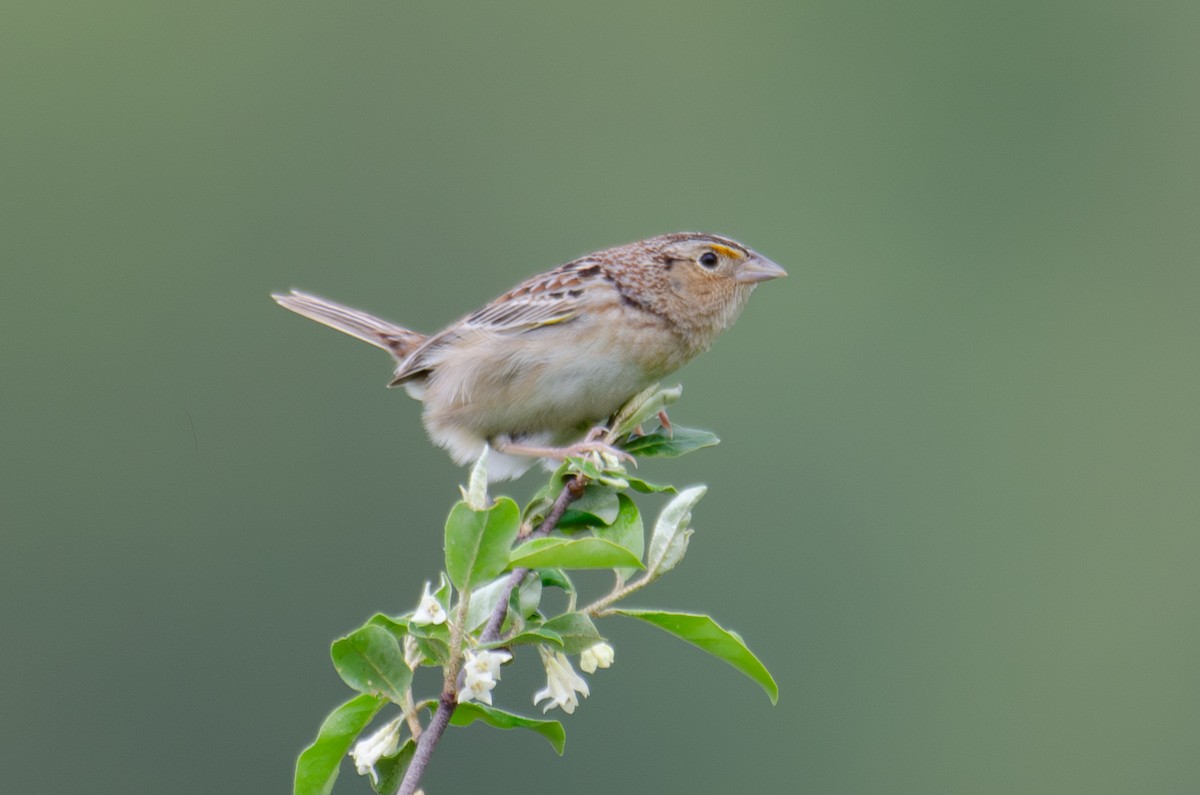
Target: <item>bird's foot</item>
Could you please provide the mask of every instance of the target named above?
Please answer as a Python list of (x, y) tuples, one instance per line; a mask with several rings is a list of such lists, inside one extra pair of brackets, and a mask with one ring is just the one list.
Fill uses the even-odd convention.
[(562, 461), (568, 458), (595, 455), (602, 464), (616, 468), (622, 461), (637, 462), (632, 455), (602, 440), (607, 429), (603, 427), (592, 428), (583, 441), (560, 447), (522, 444), (504, 436), (492, 441), (492, 447), (501, 453)]

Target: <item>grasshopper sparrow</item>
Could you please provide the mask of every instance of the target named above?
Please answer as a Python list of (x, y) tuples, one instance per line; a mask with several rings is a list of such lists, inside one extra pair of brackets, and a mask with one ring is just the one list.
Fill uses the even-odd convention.
[(502, 480), (519, 476), (539, 458), (557, 459), (599, 446), (595, 441), (580, 442), (590, 427), (609, 418), (624, 402), (710, 347), (720, 332), (732, 325), (758, 283), (786, 275), (782, 268), (733, 240), (704, 233), (673, 233), (593, 253), (530, 279), (437, 334), (428, 336), (299, 290), (272, 296), (281, 306), (389, 351), (397, 363), (391, 386), (403, 386), (411, 396), (423, 402), (423, 422), (431, 439), (461, 464), (476, 460), (487, 442), (496, 451), (489, 459), (489, 479)]

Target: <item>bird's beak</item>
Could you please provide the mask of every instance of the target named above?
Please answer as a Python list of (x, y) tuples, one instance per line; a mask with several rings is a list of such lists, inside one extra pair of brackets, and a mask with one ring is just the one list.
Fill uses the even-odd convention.
[(787, 275), (786, 271), (778, 265), (758, 254), (751, 254), (750, 258), (741, 265), (735, 276), (735, 280), (742, 283), (752, 284), (777, 278)]

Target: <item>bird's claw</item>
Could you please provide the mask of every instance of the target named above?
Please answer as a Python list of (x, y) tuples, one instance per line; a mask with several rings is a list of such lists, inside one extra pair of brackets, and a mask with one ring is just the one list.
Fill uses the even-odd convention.
[(616, 461), (625, 461), (637, 463), (634, 456), (625, 451), (597, 439), (590, 438), (564, 448), (565, 456), (578, 457), (593, 454), (597, 455), (603, 460), (612, 459)]

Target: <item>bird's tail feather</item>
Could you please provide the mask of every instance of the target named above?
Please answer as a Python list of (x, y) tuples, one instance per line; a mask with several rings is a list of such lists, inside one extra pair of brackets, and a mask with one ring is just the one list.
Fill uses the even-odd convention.
[(293, 290), (287, 294), (273, 294), (272, 298), (280, 305), (303, 316), (333, 328), (388, 351), (399, 363), (426, 339), (425, 335), (393, 324), (364, 312), (350, 308), (314, 295)]

